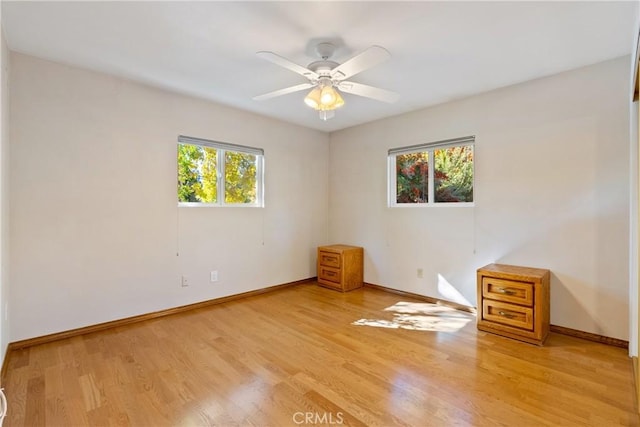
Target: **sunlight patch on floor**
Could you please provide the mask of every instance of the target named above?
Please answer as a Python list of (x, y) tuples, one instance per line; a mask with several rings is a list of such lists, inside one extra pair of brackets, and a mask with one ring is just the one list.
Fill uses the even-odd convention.
[(475, 317), (472, 314), (441, 305), (428, 303), (399, 302), (394, 305), (386, 308), (383, 311), (393, 312), (393, 319), (360, 319), (351, 324), (358, 326), (368, 326), (393, 329), (404, 329), (424, 331), (449, 332), (455, 332), (463, 327)]

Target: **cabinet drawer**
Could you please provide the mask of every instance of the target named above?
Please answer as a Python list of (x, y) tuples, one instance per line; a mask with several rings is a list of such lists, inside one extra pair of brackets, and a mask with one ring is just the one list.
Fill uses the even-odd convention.
[(489, 321), (532, 331), (534, 327), (533, 316), (533, 310), (532, 308), (485, 299), (483, 300), (482, 315), (483, 320)]
[(318, 278), (322, 280), (330, 281), (339, 284), (341, 281), (341, 277), (340, 270), (338, 269), (321, 265), (318, 272)]
[(514, 303), (532, 307), (534, 299), (533, 291), (534, 287), (532, 283), (515, 281), (489, 277), (482, 277), (482, 289), (483, 297), (495, 300)]
[(321, 251), (319, 254), (319, 264), (330, 267), (337, 268), (341, 268), (340, 262), (341, 258), (340, 254), (331, 252), (325, 252)]

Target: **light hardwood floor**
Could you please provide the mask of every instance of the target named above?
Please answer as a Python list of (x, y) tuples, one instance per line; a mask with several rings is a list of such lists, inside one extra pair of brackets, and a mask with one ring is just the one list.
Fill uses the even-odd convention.
[(632, 364), (625, 350), (552, 333), (544, 348), (477, 331), (473, 315), (443, 309), (367, 287), (344, 294), (308, 284), (188, 312), (15, 351), (8, 355), (8, 371), (3, 383), (10, 404), (5, 426), (81, 426), (114, 425), (159, 426), (216, 425), (294, 426), (301, 425), (410, 426), (518, 426), (573, 425), (606, 426), (639, 424), (633, 399)]

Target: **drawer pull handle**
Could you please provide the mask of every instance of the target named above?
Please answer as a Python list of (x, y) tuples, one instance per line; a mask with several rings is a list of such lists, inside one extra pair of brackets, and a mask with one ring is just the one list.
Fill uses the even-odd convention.
[(513, 315), (507, 312), (503, 311), (499, 311), (498, 313), (499, 315), (507, 318), (511, 318), (514, 317)]
[(335, 276), (336, 274), (336, 273), (329, 271), (325, 271), (325, 274), (328, 276)]
[(497, 290), (500, 293), (508, 295), (512, 295), (515, 294), (515, 291), (509, 288), (498, 287)]

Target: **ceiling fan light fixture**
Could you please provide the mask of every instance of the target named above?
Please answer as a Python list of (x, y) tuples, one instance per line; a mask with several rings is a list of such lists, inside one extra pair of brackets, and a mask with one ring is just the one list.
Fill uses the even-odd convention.
[(345, 104), (344, 100), (340, 94), (338, 90), (334, 90), (335, 96), (335, 100), (332, 106), (332, 109), (336, 109), (341, 107)]
[(319, 85), (310, 91), (305, 98), (304, 101), (306, 105), (320, 112), (320, 116), (324, 121), (334, 116), (322, 113), (324, 112), (332, 111), (343, 106), (345, 104), (344, 100), (338, 91), (332, 86), (321, 86)]
[(326, 86), (322, 88), (320, 101), (323, 106), (330, 106), (334, 104), (336, 100), (336, 90), (331, 86)]
[(316, 87), (310, 91), (307, 95), (304, 100), (305, 104), (312, 108), (316, 109), (316, 110), (320, 108), (321, 102), (321, 89), (318, 87)]
[(329, 119), (333, 118), (335, 115), (335, 114), (334, 110), (320, 110), (319, 112), (319, 116), (321, 120), (326, 121)]

